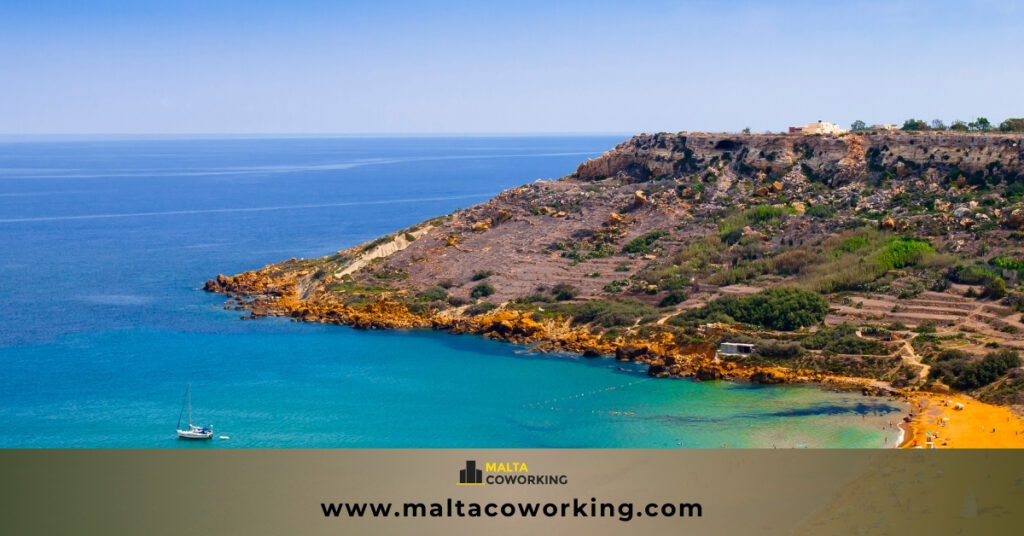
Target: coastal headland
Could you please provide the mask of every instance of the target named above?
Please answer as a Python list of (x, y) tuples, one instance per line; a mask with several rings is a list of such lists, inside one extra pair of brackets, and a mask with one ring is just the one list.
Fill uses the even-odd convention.
[[(474, 334), (530, 346), (539, 351), (563, 351), (648, 364), (649, 376), (737, 380), (764, 383), (811, 383), (873, 395), (909, 398), (914, 406), (903, 446), (968, 447), (1024, 447), (1019, 409), (1024, 402), (1024, 370), (1017, 352), (1022, 348), (1024, 294), (1016, 290), (1024, 275), (1024, 134), (869, 132), (838, 135), (678, 134), (637, 135), (557, 181), (540, 181), (504, 191), (490, 200), (318, 259), (293, 259), (234, 276), (218, 275), (204, 289), (229, 295), (228, 308), (248, 312), (243, 318), (273, 316), (371, 329), (435, 329)], [(992, 423), (997, 432), (972, 433)], [(941, 441), (929, 441), (936, 425)]]

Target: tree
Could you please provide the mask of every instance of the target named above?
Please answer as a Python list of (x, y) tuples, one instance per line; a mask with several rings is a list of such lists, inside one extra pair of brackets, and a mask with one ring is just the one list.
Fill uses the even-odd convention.
[(982, 297), (993, 299), (1001, 299), (1007, 295), (1007, 291), (1005, 281), (1000, 277), (996, 277), (985, 284), (984, 289), (982, 293)]
[(970, 129), (965, 122), (960, 120), (956, 120), (950, 125), (949, 130), (961, 132), (966, 132)]
[(968, 124), (969, 129), (973, 131), (987, 132), (992, 130), (991, 124), (987, 118), (983, 117), (978, 117), (976, 120)]
[(861, 131), (866, 129), (867, 127), (864, 121), (858, 119), (851, 124), (851, 130), (856, 131)]
[(552, 292), (556, 300), (561, 301), (570, 300), (576, 297), (579, 293), (579, 289), (572, 285), (565, 283), (559, 283), (553, 287)]
[(999, 130), (1005, 132), (1024, 132), (1024, 118), (1009, 118), (1001, 122), (999, 126)]
[(936, 130), (946, 130), (947, 128), (941, 119), (933, 119), (930, 125), (931, 129)]
[(745, 127), (742, 131), (742, 133), (746, 134), (750, 134), (751, 132), (751, 131), (750, 127)]
[(920, 131), (929, 129), (925, 121), (911, 118), (905, 121), (902, 130), (907, 131)]

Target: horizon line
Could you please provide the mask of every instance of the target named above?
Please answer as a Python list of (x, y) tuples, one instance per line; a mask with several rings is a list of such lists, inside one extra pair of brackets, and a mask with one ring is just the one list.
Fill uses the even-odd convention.
[(0, 141), (54, 138), (223, 138), (331, 138), (354, 137), (513, 137), (540, 136), (633, 136), (639, 132), (621, 131), (543, 131), (533, 132), (523, 131), (501, 132), (473, 132), (468, 132), (170, 132), (166, 133), (150, 132), (86, 133), (20, 133), (0, 132)]

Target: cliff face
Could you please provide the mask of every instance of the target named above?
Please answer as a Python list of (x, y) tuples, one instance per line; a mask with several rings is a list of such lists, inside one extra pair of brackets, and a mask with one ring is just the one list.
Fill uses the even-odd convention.
[(654, 177), (678, 177), (712, 170), (737, 176), (750, 176), (761, 179), (780, 179), (799, 180), (801, 175), (826, 178), (833, 187), (850, 182), (877, 179), (889, 172), (905, 177), (914, 173), (944, 176), (957, 170), (966, 175), (989, 172), (995, 165), (998, 169), (1020, 173), (1024, 164), (1024, 150), (1020, 135), (934, 134), (885, 134), (846, 135), (839, 137), (742, 134), (640, 135), (619, 145), (601, 157), (581, 164), (577, 172), (578, 178), (591, 180), (618, 177), (642, 183)]
[[(579, 167), (576, 173), (556, 181), (540, 181), (508, 190), (491, 200), (320, 259), (294, 260), (207, 283), (207, 289), (234, 296), (228, 306), (261, 315), (282, 314), (300, 320), (333, 322), (364, 327), (425, 327), (475, 333), (591, 354), (612, 353), (625, 346), (644, 349), (626, 357), (651, 363), (652, 374), (745, 377), (766, 381), (828, 373), (853, 374), (902, 384), (925, 381), (921, 358), (943, 350), (942, 336), (953, 337), (968, 354), (981, 355), (992, 345), (1021, 346), (1013, 332), (1024, 329), (1014, 305), (962, 296), (1002, 275), (1011, 290), (1018, 280), (1014, 260), (1024, 261), (1019, 242), (1024, 221), (1024, 136), (992, 134), (885, 134), (810, 136), (681, 133), (637, 136)], [(705, 329), (712, 316), (686, 315), (724, 296), (744, 296), (778, 286), (808, 289), (826, 296), (832, 307), (822, 326), (850, 323), (861, 327), (847, 346), (822, 348), (802, 341), (809, 334), (781, 332), (719, 316), (728, 326), (709, 332)], [(790, 362), (763, 355), (755, 362), (712, 360), (714, 345), (727, 337), (765, 342), (794, 341), (805, 346), (803, 357)], [(955, 272), (956, 263), (988, 262), (997, 257), (1011, 260), (990, 266), (982, 280)], [(911, 346), (908, 328), (920, 324), (938, 325), (936, 340)]]

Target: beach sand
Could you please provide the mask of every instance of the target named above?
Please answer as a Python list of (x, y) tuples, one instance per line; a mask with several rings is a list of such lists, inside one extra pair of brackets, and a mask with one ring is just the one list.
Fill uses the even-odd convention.
[[(1012, 412), (1009, 408), (982, 403), (966, 396), (950, 394), (922, 394), (911, 397), (914, 416), (910, 423), (901, 423), (906, 432), (901, 448), (1007, 448), (1024, 448), (1024, 420)], [(954, 409), (961, 403), (964, 409)]]

